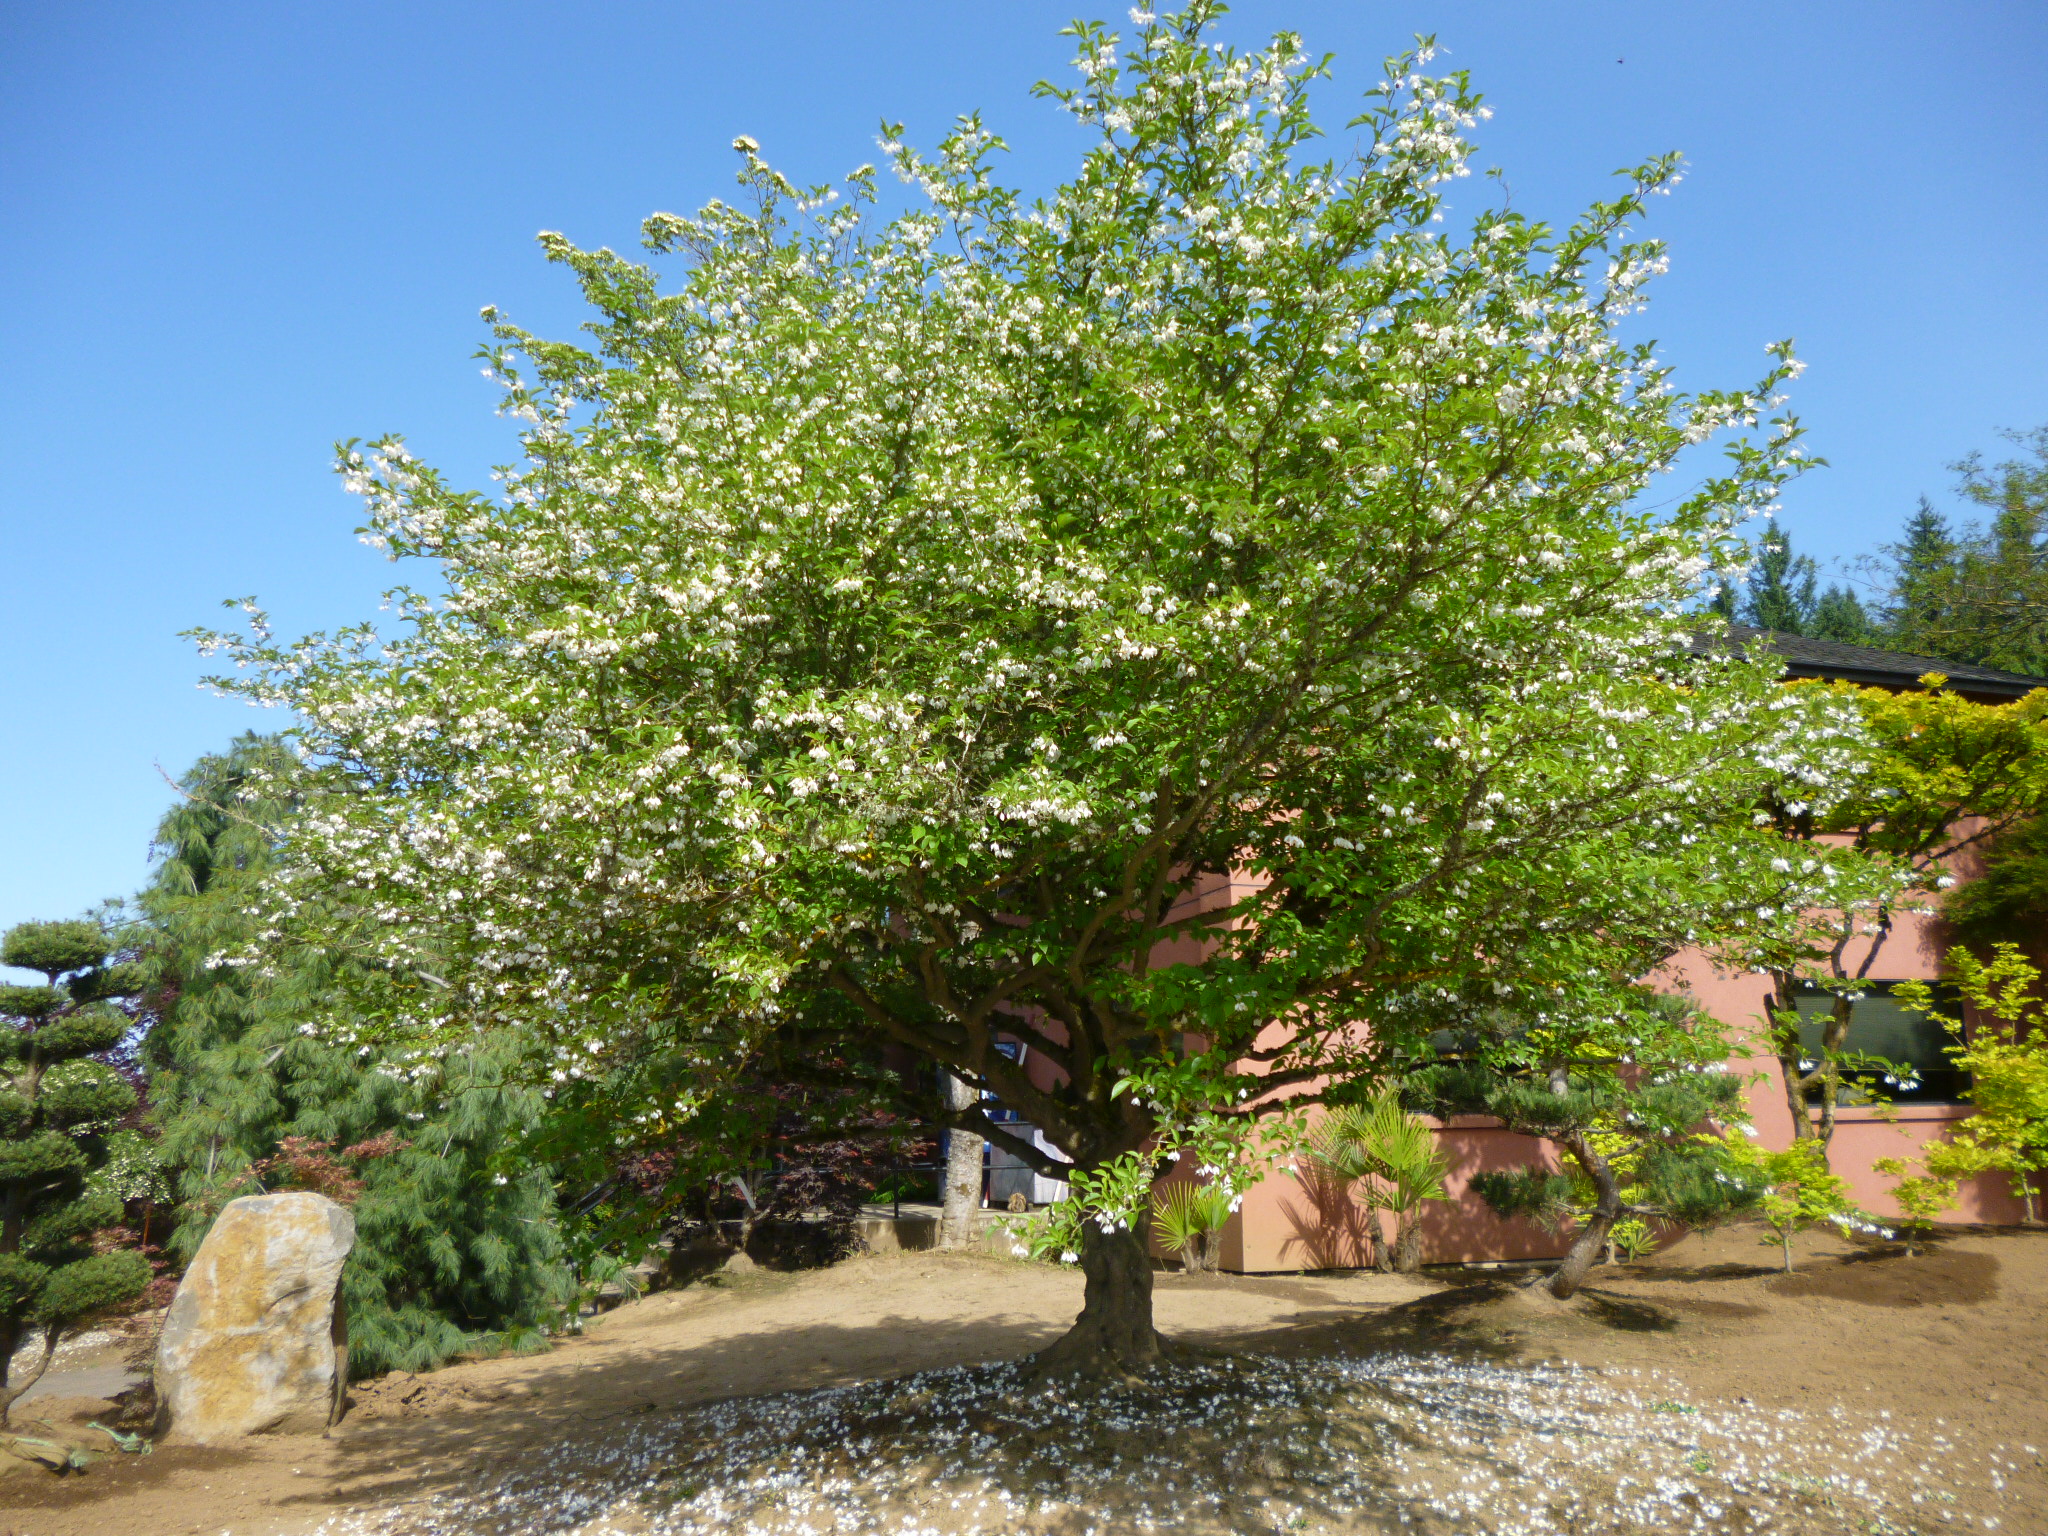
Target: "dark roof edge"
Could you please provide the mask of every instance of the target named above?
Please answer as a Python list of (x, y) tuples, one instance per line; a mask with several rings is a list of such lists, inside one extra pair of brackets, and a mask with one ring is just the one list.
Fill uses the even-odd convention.
[(1889, 687), (1914, 686), (1923, 674), (1941, 673), (1956, 692), (2018, 698), (2037, 688), (2048, 687), (2048, 680), (1977, 665), (1893, 652), (1873, 647), (1821, 640), (1731, 623), (1724, 638), (1700, 634), (1693, 640), (1694, 651), (1732, 650), (1741, 655), (1756, 646), (1782, 657), (1788, 676)]

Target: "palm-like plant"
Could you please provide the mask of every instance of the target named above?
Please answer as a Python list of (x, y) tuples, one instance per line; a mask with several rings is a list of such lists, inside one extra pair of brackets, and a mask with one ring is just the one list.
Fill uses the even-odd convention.
[(1180, 1256), (1184, 1271), (1214, 1271), (1219, 1259), (1217, 1237), (1232, 1212), (1232, 1199), (1227, 1189), (1219, 1185), (1178, 1182), (1154, 1188), (1153, 1229), (1162, 1245)]
[[(1328, 1177), (1355, 1190), (1366, 1207), (1376, 1269), (1413, 1273), (1420, 1266), (1418, 1211), (1426, 1201), (1447, 1199), (1448, 1161), (1426, 1121), (1403, 1110), (1395, 1093), (1389, 1089), (1370, 1104), (1342, 1106), (1327, 1113), (1309, 1134), (1309, 1153)], [(1386, 1209), (1396, 1217), (1396, 1236), (1389, 1246), (1379, 1213)]]

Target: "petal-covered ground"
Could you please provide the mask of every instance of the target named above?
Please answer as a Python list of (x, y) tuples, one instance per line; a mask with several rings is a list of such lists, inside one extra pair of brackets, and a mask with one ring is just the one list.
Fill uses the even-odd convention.
[(1017, 1366), (945, 1369), (863, 1386), (729, 1401), (638, 1427), (598, 1463), (553, 1471), (545, 1462), (474, 1493), (450, 1493), (384, 1516), (335, 1522), (334, 1532), (383, 1536), (631, 1532), (635, 1536), (824, 1536), (830, 1532), (1111, 1536), (1113, 1532), (1417, 1532), (1417, 1536), (1542, 1536), (1645, 1532), (1909, 1532), (1939, 1528), (2039, 1530), (2005, 1495), (2004, 1446), (1964, 1459), (1947, 1439), (1920, 1444), (1878, 1416), (1707, 1408), (1571, 1366), (1476, 1366), (1424, 1355), (1357, 1360), (1242, 1358), (1166, 1371), (1142, 1391), (1061, 1391), (1028, 1384)]
[[(3, 1536), (552, 1536), (556, 1533), (816, 1532), (1048, 1533), (1329, 1531), (1567, 1536), (1707, 1531), (2048, 1533), (2048, 1233), (1958, 1233), (1920, 1253), (1814, 1237), (1789, 1277), (1740, 1229), (1682, 1241), (1650, 1263), (1598, 1271), (1581, 1300), (1561, 1307), (1497, 1274), (1158, 1276), (1159, 1325), (1209, 1363), (1168, 1373), (1146, 1391), (1087, 1401), (1028, 1390), (1013, 1363), (1058, 1336), (1078, 1309), (1082, 1278), (1071, 1270), (967, 1255), (877, 1254), (806, 1274), (723, 1276), (620, 1308), (553, 1351), (358, 1384), (348, 1419), (328, 1438), (262, 1438), (228, 1450), (163, 1444), (148, 1456), (105, 1454), (85, 1475), (0, 1474)], [(36, 1400), (56, 1421), (106, 1418), (113, 1404)]]
[(1237, 1358), (1168, 1371), (1147, 1390), (1080, 1395), (1028, 1386), (1016, 1366), (960, 1368), (848, 1388), (737, 1399), (636, 1426), (599, 1462), (557, 1472), (542, 1464), (470, 1493), (453, 1492), (387, 1515), (336, 1521), (332, 1531), (390, 1536), (563, 1532), (677, 1536), (804, 1533), (1053, 1533), (1329, 1531), (1512, 1535), (2008, 1529), (1998, 1460), (1958, 1462), (1951, 1444), (1917, 1442), (1881, 1417), (1745, 1408), (1700, 1410), (1648, 1383), (1561, 1366), (1474, 1364), (1404, 1354), (1366, 1359)]

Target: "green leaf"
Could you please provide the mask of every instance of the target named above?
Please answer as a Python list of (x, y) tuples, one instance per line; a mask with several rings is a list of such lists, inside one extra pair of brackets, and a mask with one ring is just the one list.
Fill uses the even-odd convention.
[(141, 1254), (130, 1251), (119, 1251), (82, 1258), (51, 1270), (34, 1304), (35, 1316), (44, 1323), (70, 1324), (136, 1300), (146, 1288), (152, 1275), (148, 1264)]

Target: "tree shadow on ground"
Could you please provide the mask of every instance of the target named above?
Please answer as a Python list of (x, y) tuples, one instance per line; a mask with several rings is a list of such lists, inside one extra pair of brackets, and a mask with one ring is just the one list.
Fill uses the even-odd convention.
[(1657, 1283), (1696, 1284), (1766, 1277), (1780, 1272), (1778, 1265), (1720, 1262), (1693, 1266), (1663, 1265), (1631, 1266), (1624, 1272), (1629, 1280), (1646, 1284)]
[(1586, 1287), (1576, 1298), (1578, 1314), (1610, 1329), (1639, 1333), (1662, 1333), (1674, 1331), (1680, 1326), (1680, 1320), (1669, 1312), (1640, 1300)]
[(1919, 1253), (1910, 1255), (1901, 1247), (1867, 1250), (1777, 1276), (1765, 1283), (1774, 1295), (1790, 1297), (1821, 1297), (1887, 1308), (1911, 1308), (1929, 1305), (1979, 1305), (1997, 1298), (1999, 1262), (1992, 1254), (1951, 1250), (1922, 1245)]

